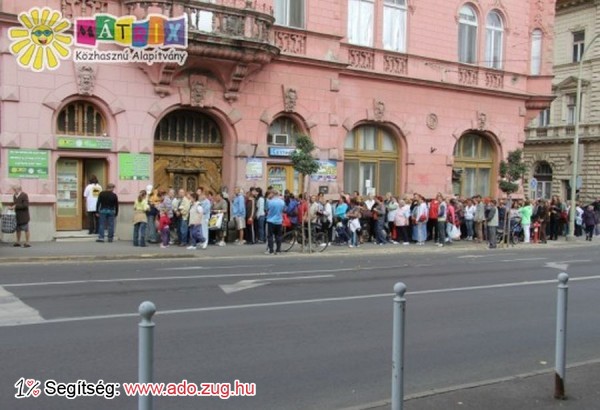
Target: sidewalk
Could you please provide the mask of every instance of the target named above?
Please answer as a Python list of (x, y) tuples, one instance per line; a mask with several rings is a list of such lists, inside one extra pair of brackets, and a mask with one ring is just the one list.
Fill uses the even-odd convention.
[[(166, 249), (162, 249), (157, 245), (150, 245), (144, 248), (134, 247), (131, 241), (116, 241), (112, 243), (98, 243), (94, 241), (50, 241), (46, 242), (33, 242), (31, 248), (13, 247), (11, 242), (0, 242), (0, 262), (30, 262), (53, 261), (153, 259), (171, 258), (242, 257), (254, 257), (258, 255), (266, 257), (280, 257), (263, 255), (266, 248), (265, 244), (247, 245), (237, 245), (233, 243), (229, 243), (224, 247), (209, 245), (207, 249), (188, 250), (184, 247), (173, 245)], [(499, 245), (498, 249), (488, 250), (486, 245), (467, 241), (457, 241), (440, 249), (431, 241), (424, 246), (387, 245), (379, 246), (369, 243), (362, 245), (358, 248), (351, 249), (346, 246), (331, 245), (322, 253), (302, 254), (300, 245), (296, 244), (291, 251), (279, 256), (308, 256), (321, 257), (329, 255), (358, 254), (396, 254), (445, 253), (451, 253), (457, 251), (482, 252), (525, 251), (529, 249), (567, 247), (590, 247), (600, 245), (600, 239), (596, 238), (590, 243), (581, 238), (568, 243), (563, 237), (556, 241), (550, 241), (546, 244), (521, 244), (504, 248)]]
[[(566, 400), (557, 400), (553, 398), (554, 390), (554, 374), (553, 370), (525, 375), (521, 375), (501, 380), (494, 380), (470, 385), (458, 386), (437, 392), (426, 392), (421, 394), (405, 397), (404, 410), (450, 410), (454, 409), (469, 410), (529, 410), (556, 409), (595, 410), (600, 408), (600, 359), (590, 362), (574, 364), (567, 369), (565, 391), (567, 396)], [(389, 401), (364, 405), (345, 410), (379, 410), (390, 409), (391, 405)]]

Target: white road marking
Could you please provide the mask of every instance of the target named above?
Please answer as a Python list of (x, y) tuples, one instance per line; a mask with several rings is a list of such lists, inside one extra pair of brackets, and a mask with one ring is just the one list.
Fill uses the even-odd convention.
[(545, 267), (565, 271), (567, 270), (569, 265), (565, 263), (560, 263), (550, 262), (545, 264)]
[(510, 262), (527, 261), (541, 260), (545, 260), (548, 258), (522, 258), (520, 259), (507, 259), (499, 261), (501, 262)]
[(225, 293), (225, 294), (229, 294), (269, 284), (273, 281), (294, 280), (310, 279), (325, 278), (332, 278), (336, 275), (316, 275), (312, 276), (287, 277), (281, 278), (260, 279), (252, 280), (243, 280), (234, 284), (218, 285)]
[[(381, 293), (377, 294), (373, 294), (313, 299), (297, 300), (234, 305), (201, 307), (197, 308), (176, 309), (157, 311), (156, 315), (160, 316), (193, 313), (234, 310), (297, 305), (332, 302), (342, 302), (354, 300), (363, 300), (381, 298), (391, 298), (395, 295), (392, 293)], [(557, 286), (558, 280), (549, 280), (529, 281), (477, 286), (452, 288), (427, 290), (410, 292), (406, 292), (406, 296), (472, 291), (502, 288), (553, 284)], [(29, 323), (30, 324), (46, 324), (101, 320), (125, 318), (139, 318), (139, 313), (124, 313), (116, 314), (63, 318), (50, 319), (39, 322)], [(594, 280), (600, 280), (600, 275), (593, 276), (570, 278), (570, 282), (574, 282)], [(17, 323), (4, 326), (11, 326), (19, 325)]]
[(29, 324), (39, 323), (45, 320), (40, 316), (39, 312), (23, 302), (11, 293), (6, 290), (2, 287), (0, 287), (0, 326), (9, 326)]
[(229, 265), (225, 266), (213, 266), (209, 267), (203, 266), (195, 266), (181, 267), (159, 268), (155, 270), (162, 271), (167, 271), (190, 270), (207, 270), (218, 269), (241, 268), (247, 268), (272, 267), (275, 265)]
[(326, 273), (345, 272), (356, 271), (356, 272), (377, 270), (382, 269), (399, 269), (407, 266), (389, 266), (387, 267), (357, 267), (333, 269), (321, 270), (302, 270), (292, 271), (270, 272), (241, 273), (227, 274), (214, 274), (202, 275), (180, 276), (170, 276), (152, 277), (130, 278), (98, 279), (63, 281), (41, 282), (12, 283), (8, 284), (0, 284), (0, 286), (7, 287), (30, 287), (43, 286), (70, 285), (98, 283), (138, 282), (149, 281), (184, 280), (190, 280), (216, 278), (267, 276), (292, 275), (297, 274)]

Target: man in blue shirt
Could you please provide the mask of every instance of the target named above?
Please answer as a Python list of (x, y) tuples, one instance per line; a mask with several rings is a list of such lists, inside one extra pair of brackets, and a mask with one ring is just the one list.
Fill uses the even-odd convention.
[[(283, 216), (282, 216), (285, 205), (284, 201), (280, 196), (278, 191), (274, 190), (271, 197), (266, 201), (267, 217), (267, 226), (268, 248), (267, 254), (276, 254), (281, 252), (282, 225), (283, 221)], [(274, 239), (275, 237), (276, 248), (274, 253)]]
[(245, 198), (242, 188), (237, 187), (235, 191), (236, 195), (233, 201), (232, 208), (232, 215), (234, 219), (238, 233), (238, 238), (235, 242), (236, 244), (241, 245), (245, 243), (244, 236), (244, 230), (246, 226), (245, 216), (246, 216)]

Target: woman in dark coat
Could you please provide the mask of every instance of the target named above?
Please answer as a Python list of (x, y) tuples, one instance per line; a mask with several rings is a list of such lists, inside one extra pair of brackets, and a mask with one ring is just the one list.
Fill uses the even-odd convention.
[(13, 199), (13, 204), (10, 208), (15, 211), (17, 221), (16, 234), (16, 241), (13, 246), (17, 247), (20, 246), (21, 232), (25, 232), (25, 241), (22, 247), (30, 247), (30, 238), (29, 225), (30, 219), (28, 195), (22, 191), (21, 185), (16, 185), (12, 187), (14, 192)]
[(597, 218), (594, 212), (594, 208), (592, 205), (588, 205), (584, 211), (582, 217), (582, 222), (585, 227), (586, 235), (586, 240), (591, 241), (593, 237), (595, 227), (598, 222)]

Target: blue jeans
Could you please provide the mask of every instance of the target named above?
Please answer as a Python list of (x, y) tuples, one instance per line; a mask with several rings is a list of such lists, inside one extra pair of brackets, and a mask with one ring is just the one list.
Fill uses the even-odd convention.
[(474, 223), (474, 221), (472, 220), (465, 220), (465, 224), (467, 229), (467, 236), (472, 239), (474, 235), (473, 227)]
[(147, 238), (146, 236), (147, 241), (157, 243), (158, 241), (158, 237), (155, 222), (156, 216), (154, 215), (148, 215), (147, 218), (147, 230), (146, 228)]
[(142, 246), (142, 247), (146, 246), (145, 243), (145, 239), (147, 223), (145, 222), (139, 222), (135, 224), (134, 223), (133, 240), (133, 245), (136, 246)]
[(187, 244), (188, 242), (188, 235), (189, 229), (187, 220), (181, 219), (180, 222), (178, 234), (179, 238), (180, 244)]
[(190, 236), (190, 240), (189, 242), (191, 246), (196, 246), (197, 243), (202, 243), (206, 241), (205, 237), (203, 236), (202, 229), (202, 225), (191, 225), (189, 234)]
[(378, 244), (383, 244), (387, 243), (387, 240), (384, 228), (385, 221), (384, 223), (383, 217), (380, 216), (375, 225), (376, 225), (375, 239)]
[(256, 223), (256, 227), (258, 235), (258, 241), (265, 242), (265, 216), (261, 216), (257, 218)]
[(104, 231), (106, 226), (108, 233), (108, 240), (112, 241), (114, 236), (115, 218), (115, 211), (111, 210), (100, 210), (99, 215), (98, 239), (104, 240)]

